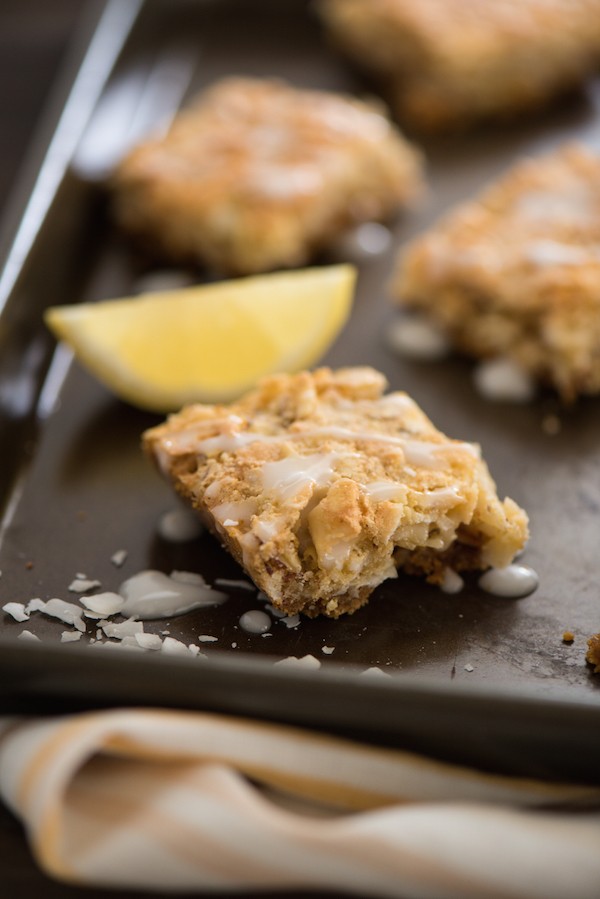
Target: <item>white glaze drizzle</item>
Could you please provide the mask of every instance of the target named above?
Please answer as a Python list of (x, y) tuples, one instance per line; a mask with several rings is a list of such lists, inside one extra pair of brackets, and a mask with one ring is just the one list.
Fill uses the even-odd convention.
[(572, 185), (565, 189), (555, 191), (549, 190), (541, 190), (523, 195), (516, 204), (516, 209), (518, 213), (531, 220), (556, 220), (562, 222), (576, 224), (585, 223), (596, 214), (588, 186), (580, 182)]
[(248, 523), (253, 515), (256, 513), (257, 506), (256, 499), (251, 498), (236, 502), (225, 502), (212, 507), (211, 512), (215, 519), (221, 524), (225, 526), (236, 526), (242, 523)]
[(336, 256), (343, 257), (346, 261), (353, 260), (358, 262), (374, 258), (383, 254), (389, 249), (392, 241), (392, 234), (386, 226), (376, 222), (366, 222), (355, 227), (340, 236), (336, 241), (333, 250)]
[(191, 582), (180, 577), (169, 576), (159, 571), (145, 570), (128, 579), (120, 586), (119, 591), (125, 601), (121, 613), (126, 616), (136, 617), (141, 620), (165, 618), (185, 613), (197, 608), (219, 605), (227, 599), (226, 594), (213, 589), (201, 581)]
[(268, 614), (261, 610), (251, 610), (244, 613), (239, 620), (240, 627), (247, 632), (255, 634), (263, 634), (270, 630), (272, 622)]
[(253, 192), (260, 194), (265, 199), (280, 200), (291, 199), (301, 196), (312, 196), (318, 193), (323, 188), (323, 174), (316, 165), (275, 165), (271, 164), (267, 166), (256, 166), (247, 172), (246, 180)]
[(433, 468), (440, 468), (440, 455), (456, 453), (463, 453), (475, 458), (480, 458), (480, 449), (474, 444), (462, 442), (443, 443), (439, 444), (430, 442), (413, 440), (404, 442), (404, 452), (407, 463), (422, 467)]
[(193, 286), (194, 280), (190, 274), (184, 271), (175, 269), (166, 269), (147, 272), (136, 280), (133, 287), (133, 292), (139, 294), (144, 293), (167, 292)]
[(203, 530), (202, 524), (196, 515), (191, 511), (187, 509), (174, 509), (164, 513), (159, 520), (157, 531), (161, 538), (169, 542), (175, 543), (186, 542), (193, 540), (202, 534)]
[(450, 353), (450, 344), (448, 338), (435, 324), (420, 316), (399, 316), (388, 325), (386, 333), (387, 344), (395, 353), (408, 358), (430, 361), (442, 359)]
[(264, 519), (260, 517), (256, 518), (252, 525), (253, 531), (256, 535), (263, 543), (267, 543), (276, 538), (281, 531), (285, 524), (286, 519), (283, 514), (278, 516), (273, 516), (268, 519)]
[(329, 438), (345, 441), (370, 442), (394, 445), (404, 450), (408, 462), (434, 468), (440, 464), (439, 454), (458, 452), (464, 452), (476, 457), (480, 455), (478, 447), (466, 442), (455, 441), (440, 443), (402, 437), (370, 431), (355, 431), (347, 428), (335, 426), (323, 427), (292, 431), (277, 435), (268, 435), (247, 431), (232, 431), (214, 436), (200, 441), (191, 442), (192, 429), (174, 436), (188, 435), (185, 442), (170, 438), (162, 443), (165, 449), (180, 452), (195, 451), (208, 456), (223, 452), (232, 453), (254, 442), (283, 444), (292, 441), (319, 438)]
[(496, 596), (516, 598), (526, 596), (535, 591), (539, 583), (539, 578), (534, 569), (514, 563), (503, 568), (492, 568), (485, 572), (479, 579), (478, 584), (481, 589)]
[(449, 594), (455, 594), (461, 591), (464, 586), (464, 581), (460, 575), (450, 567), (445, 567), (443, 574), (443, 579), (440, 585), (442, 592)]
[[(225, 437), (234, 433), (237, 437), (241, 436), (237, 430), (243, 423), (243, 419), (233, 414), (219, 419), (203, 419), (178, 431), (170, 433), (168, 437), (163, 438), (161, 442), (165, 450), (178, 453), (193, 452), (197, 449), (197, 439), (219, 427), (223, 431), (216, 437)], [(215, 438), (207, 438), (208, 441)]]
[(217, 479), (207, 486), (204, 492), (204, 499), (210, 502), (217, 497), (217, 496), (221, 491), (223, 487), (223, 481)]
[(342, 569), (349, 557), (352, 549), (357, 539), (347, 541), (339, 541), (329, 547), (328, 551), (319, 555), (319, 560), (322, 566), (325, 570)]
[(544, 267), (558, 265), (566, 266), (583, 264), (600, 260), (599, 247), (578, 246), (551, 240), (538, 240), (527, 244), (524, 250), (524, 256), (525, 260), (539, 267)]
[(238, 542), (242, 550), (243, 564), (247, 568), (251, 565), (252, 557), (260, 547), (260, 542), (254, 533), (250, 532), (238, 536)]
[(262, 478), (264, 491), (275, 493), (284, 501), (291, 499), (307, 485), (324, 486), (330, 482), (335, 470), (334, 466), (343, 455), (339, 453), (328, 453), (324, 454), (314, 454), (303, 456), (290, 456), (278, 461), (265, 463), (262, 467)]
[(330, 437), (334, 439), (380, 443), (398, 446), (403, 450), (407, 462), (425, 467), (435, 468), (440, 466), (439, 454), (458, 452), (463, 452), (478, 458), (480, 454), (479, 448), (473, 444), (462, 442), (437, 443), (366, 431), (356, 431), (341, 427), (320, 427), (302, 432), (295, 432), (289, 435), (289, 439), (297, 439), (317, 437)]
[(422, 492), (414, 491), (415, 497), (418, 497), (420, 505), (427, 508), (448, 507), (452, 505), (461, 498), (458, 488), (453, 485), (440, 488), (436, 488)]
[(528, 402), (534, 397), (536, 390), (533, 380), (515, 361), (504, 357), (498, 357), (493, 359), (483, 361), (474, 369), (473, 378), (477, 391), (485, 398), (493, 401)]
[(388, 501), (403, 501), (406, 496), (407, 488), (403, 485), (392, 481), (384, 480), (382, 481), (376, 481), (361, 485), (362, 490), (375, 502)]

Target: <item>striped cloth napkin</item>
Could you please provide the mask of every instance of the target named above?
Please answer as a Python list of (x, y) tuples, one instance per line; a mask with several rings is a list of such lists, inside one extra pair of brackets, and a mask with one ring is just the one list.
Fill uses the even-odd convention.
[(204, 889), (329, 888), (371, 897), (479, 899), (597, 899), (600, 895), (600, 790), (486, 775), (394, 750), (381, 749), (292, 728), (208, 714), (134, 709), (89, 713), (55, 719), (3, 719), (0, 730), (0, 789), (7, 804), (23, 819), (38, 863), (53, 877), (79, 884), (180, 891)]

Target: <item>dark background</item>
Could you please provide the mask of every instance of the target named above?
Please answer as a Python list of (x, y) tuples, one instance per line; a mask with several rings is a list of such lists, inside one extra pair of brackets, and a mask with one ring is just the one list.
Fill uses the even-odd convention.
[(69, 41), (76, 28), (78, 20), (89, 4), (84, 0), (3, 0), (0, 4), (0, 217), (3, 212), (14, 181), (33, 135), (54, 82)]

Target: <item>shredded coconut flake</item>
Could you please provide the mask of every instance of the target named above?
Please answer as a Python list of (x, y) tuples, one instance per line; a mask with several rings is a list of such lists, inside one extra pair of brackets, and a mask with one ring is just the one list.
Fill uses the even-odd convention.
[(32, 612), (39, 612), (44, 610), (46, 605), (44, 601), (39, 598), (33, 598), (26, 604), (25, 611), (29, 614)]
[(18, 635), (18, 639), (25, 641), (36, 642), (41, 642), (39, 637), (34, 634), (30, 631), (25, 629)]
[(379, 677), (377, 676), (390, 677), (389, 673), (375, 666), (369, 668), (362, 672), (360, 676)]
[(61, 634), (61, 643), (75, 642), (80, 640), (82, 635), (81, 631), (62, 631)]
[(322, 652), (327, 655), (331, 655), (334, 651), (335, 647), (331, 646), (322, 646), (321, 649)]
[(88, 579), (78, 575), (71, 583), (68, 588), (69, 592), (82, 593), (89, 592), (94, 589), (101, 587), (101, 582), (98, 580)]
[(2, 610), (11, 616), (16, 621), (21, 623), (29, 620), (29, 614), (26, 609), (24, 604), (19, 602), (9, 602), (2, 606)]
[(121, 567), (127, 559), (128, 553), (125, 549), (120, 549), (115, 552), (111, 557), (111, 562), (117, 567)]
[(298, 657), (290, 656), (278, 661), (273, 664), (277, 667), (288, 667), (297, 668), (316, 669), (321, 667), (321, 663), (318, 659), (311, 655), (306, 655), (300, 658)]
[(137, 632), (134, 636), (136, 642), (143, 650), (161, 650), (163, 641), (159, 635), (155, 634), (141, 632)]
[(122, 640), (126, 637), (135, 637), (135, 635), (143, 633), (144, 629), (143, 623), (132, 618), (128, 618), (126, 621), (117, 624), (109, 622), (102, 625), (102, 630), (106, 636)]
[(109, 616), (114, 615), (121, 611), (124, 605), (124, 599), (118, 594), (111, 592), (104, 592), (106, 593), (96, 594), (90, 597), (82, 597), (81, 600), (82, 605), (92, 612), (96, 613), (100, 616)]
[(53, 598), (44, 603), (39, 601), (40, 607), (35, 609), (50, 617), (55, 618), (74, 627), (79, 631), (84, 632), (86, 628), (83, 618), (83, 609), (75, 604), (64, 601), (58, 598)]
[(142, 648), (139, 644), (137, 639), (138, 633), (133, 635), (127, 635), (122, 638), (119, 645), (123, 647), (131, 648), (135, 650), (141, 650)]
[(189, 655), (189, 650), (186, 644), (171, 637), (166, 637), (163, 642), (162, 647), (162, 652), (169, 654), (180, 654)]
[(300, 618), (299, 614), (296, 614), (292, 616), (287, 616), (280, 619), (282, 623), (286, 625), (287, 628), (296, 628), (300, 623)]

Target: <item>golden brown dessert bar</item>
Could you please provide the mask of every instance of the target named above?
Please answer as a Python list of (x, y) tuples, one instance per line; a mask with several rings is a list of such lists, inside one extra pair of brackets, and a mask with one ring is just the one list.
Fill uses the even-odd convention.
[(591, 636), (587, 642), (586, 660), (592, 667), (593, 673), (600, 674), (600, 632)]
[(551, 98), (580, 82), (594, 69), (600, 57), (600, 0), (319, 0), (320, 15), (337, 42), (353, 59), (387, 79), (392, 107), (401, 120), (407, 120), (419, 128), (434, 129), (462, 126), (480, 118), (511, 115), (543, 104)]
[(580, 394), (600, 393), (600, 158), (583, 147), (568, 145), (543, 158), (522, 161), (476, 199), (459, 207), (428, 232), (414, 241), (401, 255), (393, 284), (393, 293), (400, 304), (419, 309), (445, 332), (459, 349), (480, 358), (507, 357), (538, 380), (554, 387), (568, 402)]
[(113, 177), (116, 218), (125, 228), (146, 238), (149, 245), (174, 259), (205, 263), (221, 272), (242, 274), (303, 265), (314, 253), (357, 222), (388, 219), (402, 206), (412, 203), (422, 190), (420, 157), (377, 106), (332, 93), (296, 89), (280, 81), (229, 78), (208, 89), (189, 110), (180, 113), (166, 136), (144, 142), (127, 155)]
[(181, 496), (189, 502), (275, 606), (287, 612), (336, 617), (361, 607), (379, 583), (396, 575), (397, 567), (440, 584), (451, 569), (462, 570), (507, 565), (527, 540), (527, 515), (510, 499), (499, 501), (494, 483), (476, 445), (449, 439), (435, 428), (418, 406), (403, 392), (384, 394), (386, 378), (371, 368), (359, 367), (271, 376), (237, 402), (227, 406), (191, 405), (143, 435), (145, 448)]

